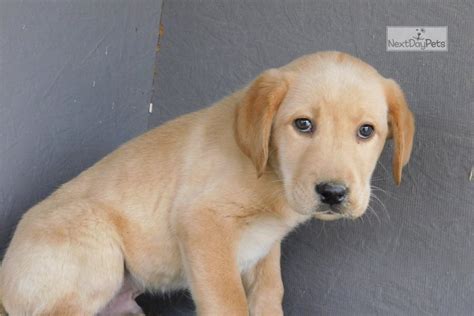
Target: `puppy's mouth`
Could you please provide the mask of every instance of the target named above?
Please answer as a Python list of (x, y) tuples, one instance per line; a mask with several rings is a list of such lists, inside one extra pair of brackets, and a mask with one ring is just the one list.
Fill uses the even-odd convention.
[(328, 221), (336, 220), (350, 217), (349, 214), (345, 213), (343, 210), (338, 207), (332, 207), (327, 205), (323, 205), (318, 208), (316, 212), (314, 212), (314, 217), (321, 220)]

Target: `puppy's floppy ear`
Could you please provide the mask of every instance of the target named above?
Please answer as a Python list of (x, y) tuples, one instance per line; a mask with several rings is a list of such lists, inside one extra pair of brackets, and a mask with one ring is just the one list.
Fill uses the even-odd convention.
[(241, 103), (237, 106), (234, 126), (235, 130), (235, 136), (237, 143), (244, 154), (250, 158), (256, 167), (259, 178), (265, 170), (268, 160), (270, 136), (272, 127), (273, 118), (279, 107), (288, 89), (288, 82), (284, 75), (280, 70), (274, 69), (270, 69), (261, 74), (247, 89)]
[(408, 163), (411, 154), (415, 129), (415, 124), (413, 115), (409, 108), (402, 90), (398, 84), (393, 79), (385, 79), (385, 92), (388, 105), (388, 115), (389, 133), (388, 138), (393, 138), (394, 142), (394, 151), (392, 163), (392, 171), (394, 180), (397, 185), (399, 185), (401, 181), (403, 167)]

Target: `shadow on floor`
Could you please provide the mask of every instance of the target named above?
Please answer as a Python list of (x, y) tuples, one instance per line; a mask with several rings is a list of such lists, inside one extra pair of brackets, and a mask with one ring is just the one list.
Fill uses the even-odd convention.
[(164, 295), (154, 295), (146, 293), (139, 296), (136, 300), (139, 305), (140, 305), (147, 316), (188, 316), (195, 315), (194, 309), (195, 309), (190, 293), (186, 291), (181, 291), (173, 293)]

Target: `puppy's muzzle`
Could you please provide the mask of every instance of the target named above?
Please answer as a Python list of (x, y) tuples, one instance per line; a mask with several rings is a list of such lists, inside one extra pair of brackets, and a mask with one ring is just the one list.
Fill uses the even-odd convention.
[(347, 198), (348, 194), (348, 188), (341, 184), (330, 182), (323, 182), (315, 185), (315, 190), (319, 197), (321, 204), (318, 211), (315, 213), (315, 217), (322, 220), (335, 220), (348, 217), (350, 215), (344, 212), (344, 207), (342, 207), (344, 202)]

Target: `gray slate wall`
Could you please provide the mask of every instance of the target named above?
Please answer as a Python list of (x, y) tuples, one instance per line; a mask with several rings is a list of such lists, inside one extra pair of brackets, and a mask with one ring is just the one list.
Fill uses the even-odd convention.
[(148, 106), (151, 96), (153, 72), (161, 6), (161, 1), (148, 0), (130, 1), (123, 0), (111, 1), (74, 0), (48, 1), (28, 1), (2, 0), (0, 5), (0, 250), (5, 247), (15, 225), (24, 211), (45, 197), (61, 184), (70, 179), (127, 140), (147, 130)]
[[(377, 215), (370, 213), (362, 220), (354, 222), (325, 223), (314, 221), (302, 227), (288, 237), (284, 244), (282, 261), (283, 277), (286, 289), (284, 307), (286, 315), (403, 315), (465, 315), (474, 313), (474, 183), (467, 179), (474, 160), (474, 40), (474, 7), (470, 1), (315, 1), (293, 0), (220, 1), (216, 0), (196, 1), (174, 0), (164, 2), (162, 21), (165, 30), (158, 59), (153, 100), (156, 110), (150, 119), (150, 125), (154, 126), (177, 115), (201, 108), (239, 88), (266, 68), (282, 65), (300, 55), (322, 50), (340, 50), (356, 55), (376, 67), (381, 73), (398, 81), (404, 89), (417, 119), (418, 130), (412, 160), (406, 171), (401, 187), (395, 187), (390, 176), (391, 147), (386, 148), (374, 178), (375, 193), (381, 201), (373, 200), (371, 206)], [(449, 29), (449, 53), (386, 53), (385, 48), (386, 25), (447, 25)], [(163, 300), (165, 315), (189, 315), (191, 306), (181, 293), (173, 301)]]

